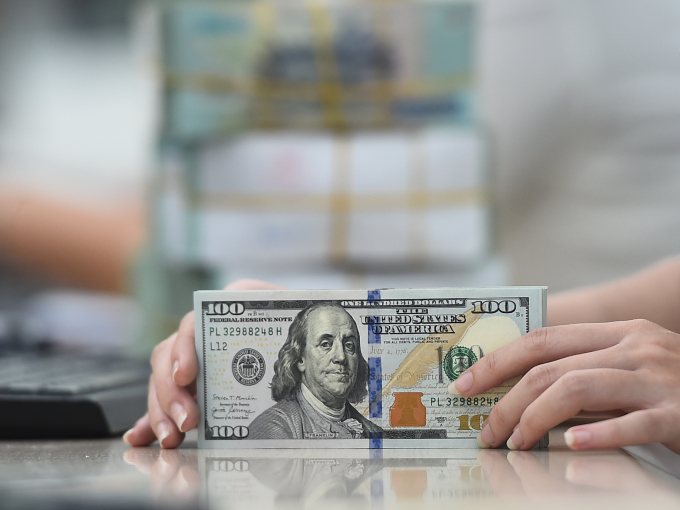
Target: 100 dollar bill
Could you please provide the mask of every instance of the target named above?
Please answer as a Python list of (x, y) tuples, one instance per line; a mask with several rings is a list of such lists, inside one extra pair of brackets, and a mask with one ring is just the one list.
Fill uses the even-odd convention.
[(256, 448), (413, 448), (475, 448), (476, 438), (490, 412), (516, 381), (511, 381), (475, 397), (452, 396), (447, 388), (464, 370), (490, 352), (536, 328), (545, 326), (546, 287), (506, 287), (502, 288), (459, 288), (416, 290), (272, 291), (200, 291), (195, 293), (196, 346), (200, 369), (196, 390), (202, 418), (199, 427), (199, 447)]

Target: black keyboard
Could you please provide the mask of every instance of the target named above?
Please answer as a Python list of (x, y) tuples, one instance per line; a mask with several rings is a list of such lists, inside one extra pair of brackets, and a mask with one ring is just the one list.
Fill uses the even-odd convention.
[(79, 357), (51, 354), (15, 354), (0, 355), (0, 439), (21, 438), (86, 438), (105, 437), (120, 434), (129, 429), (146, 411), (146, 400), (150, 368), (148, 362), (138, 360)]

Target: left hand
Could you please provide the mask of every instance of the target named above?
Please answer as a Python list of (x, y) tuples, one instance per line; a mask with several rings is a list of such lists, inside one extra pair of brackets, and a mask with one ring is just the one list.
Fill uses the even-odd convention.
[(198, 456), (196, 452), (188, 449), (181, 450), (169, 449), (147, 449), (136, 448), (125, 451), (124, 460), (135, 467), (141, 472), (149, 476), (151, 485), (151, 493), (155, 502), (159, 503), (161, 507), (171, 507), (198, 508), (200, 491), (202, 486), (198, 468)]
[(538, 329), (486, 355), (461, 375), (455, 382), (455, 391), (466, 397), (480, 394), (516, 376), (526, 374), (493, 409), (478, 438), (480, 447), (498, 447), (506, 441), (509, 448), (527, 450), (533, 447), (550, 429), (583, 411), (620, 411), (619, 416), (599, 422), (572, 427), (564, 435), (569, 448), (580, 450), (617, 447), (658, 441), (680, 454), (680, 336), (644, 319), (622, 322), (567, 325)]
[[(145, 446), (158, 439), (162, 448), (175, 448), (180, 445), (186, 432), (196, 427), (199, 421), (199, 410), (196, 400), (196, 379), (199, 368), (195, 345), (195, 330), (194, 315), (191, 311), (181, 321), (177, 332), (156, 346), (151, 357), (152, 374), (149, 382), (148, 411), (122, 438), (132, 446)], [(224, 290), (250, 290), (281, 289), (278, 286), (257, 280), (239, 280), (228, 285)]]

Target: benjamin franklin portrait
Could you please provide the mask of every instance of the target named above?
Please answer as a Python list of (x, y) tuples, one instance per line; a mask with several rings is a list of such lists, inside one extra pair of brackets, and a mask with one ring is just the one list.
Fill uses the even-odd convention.
[(277, 403), (259, 415), (250, 426), (249, 439), (304, 439), (367, 438), (382, 433), (382, 429), (362, 416), (351, 404), (361, 402), (366, 396), (369, 371), (368, 365), (361, 352), (359, 332), (355, 320), (340, 306), (331, 302), (314, 303), (300, 311), (291, 324), (286, 341), (279, 352), (271, 385), (272, 398)]

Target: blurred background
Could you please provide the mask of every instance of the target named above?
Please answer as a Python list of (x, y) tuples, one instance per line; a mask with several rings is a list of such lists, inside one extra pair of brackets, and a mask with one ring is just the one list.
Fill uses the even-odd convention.
[(192, 308), (192, 290), (221, 287), (234, 278), (254, 277), (297, 288), (344, 288), (514, 285), (548, 285), (551, 292), (602, 282), (634, 271), (661, 258), (680, 253), (680, 4), (675, 0), (554, 0), (284, 1), (0, 0), (0, 340), (8, 345), (19, 342), (107, 352), (146, 353), (176, 327), (179, 318)]

